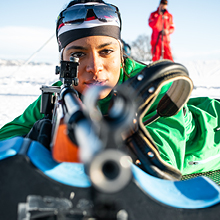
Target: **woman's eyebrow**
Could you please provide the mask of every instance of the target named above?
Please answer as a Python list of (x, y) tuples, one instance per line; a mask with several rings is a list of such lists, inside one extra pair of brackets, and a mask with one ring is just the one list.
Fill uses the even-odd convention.
[[(80, 46), (76, 46), (74, 45), (66, 48), (67, 51), (72, 49), (81, 50), (87, 50), (87, 47)], [(103, 48), (110, 45), (117, 44), (114, 42), (109, 42), (102, 44), (97, 47), (99, 49)]]
[(73, 46), (75, 45), (71, 46), (65, 49), (67, 50), (67, 51), (72, 49), (85, 50), (86, 50), (86, 47), (80, 46)]
[(99, 49), (103, 48), (104, 47), (114, 44), (117, 44), (114, 42), (108, 42), (103, 44), (102, 44), (97, 47)]

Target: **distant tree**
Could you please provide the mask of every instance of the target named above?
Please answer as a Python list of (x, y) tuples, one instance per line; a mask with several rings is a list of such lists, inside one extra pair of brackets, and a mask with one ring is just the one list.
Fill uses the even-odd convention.
[(152, 58), (151, 53), (150, 37), (144, 34), (140, 35), (139, 35), (136, 40), (131, 43), (131, 57), (135, 59), (135, 60), (142, 61), (151, 61)]

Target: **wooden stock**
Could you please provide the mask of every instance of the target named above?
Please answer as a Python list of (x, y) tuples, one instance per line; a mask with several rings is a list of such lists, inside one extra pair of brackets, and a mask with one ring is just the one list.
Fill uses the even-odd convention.
[(80, 162), (78, 154), (78, 146), (74, 145), (68, 136), (67, 131), (67, 125), (63, 123), (60, 124), (59, 125), (57, 129), (56, 136), (56, 137), (52, 151), (53, 157), (56, 161), (61, 162)]

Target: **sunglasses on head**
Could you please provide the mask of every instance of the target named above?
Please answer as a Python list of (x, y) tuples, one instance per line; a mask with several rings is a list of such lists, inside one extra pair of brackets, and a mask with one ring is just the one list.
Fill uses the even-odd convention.
[(97, 19), (102, 22), (109, 22), (114, 21), (118, 23), (121, 26), (120, 14), (118, 8), (115, 6), (108, 4), (97, 4), (95, 5), (74, 5), (62, 11), (58, 17), (57, 27), (57, 31), (58, 29), (65, 25), (72, 24), (80, 24), (87, 20), (88, 10), (93, 10), (95, 17), (95, 19)]

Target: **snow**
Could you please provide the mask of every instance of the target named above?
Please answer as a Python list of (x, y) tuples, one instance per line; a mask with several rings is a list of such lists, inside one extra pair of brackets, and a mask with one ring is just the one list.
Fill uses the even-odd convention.
[(196, 61), (185, 62), (180, 63), (182, 64), (188, 69), (190, 78), (191, 78), (194, 84), (194, 89), (192, 93), (192, 97), (196, 97), (207, 96), (211, 98), (220, 98), (220, 60), (214, 60), (212, 61)]
[[(59, 76), (55, 75), (55, 66), (58, 64), (36, 63), (30, 63), (24, 66), (22, 61), (16, 61), (0, 60), (0, 101), (1, 99), (0, 112), (1, 115), (0, 120), (0, 128), (6, 123), (12, 120), (23, 112), (27, 106), (37, 99), (37, 98), (41, 93), (40, 87), (43, 85), (50, 85), (59, 79)], [(191, 96), (194, 97), (203, 96), (207, 96), (213, 98), (220, 98), (220, 84), (219, 80), (220, 72), (220, 60), (214, 60), (212, 61), (192, 61), (184, 62), (176, 61), (177, 63), (181, 63), (188, 69), (190, 77), (193, 81), (194, 85), (194, 89)]]
[(0, 101), (1, 99), (0, 112), (1, 115), (0, 120), (0, 128), (6, 123), (12, 120), (16, 117), (23, 113), (26, 107), (34, 101), (41, 93), (40, 87), (43, 85), (50, 85), (56, 81), (60, 78), (55, 74), (55, 65), (50, 64), (35, 64), (37, 65), (29, 64), (24, 66), (20, 65), (23, 64), (19, 61), (7, 62), (0, 61)]

